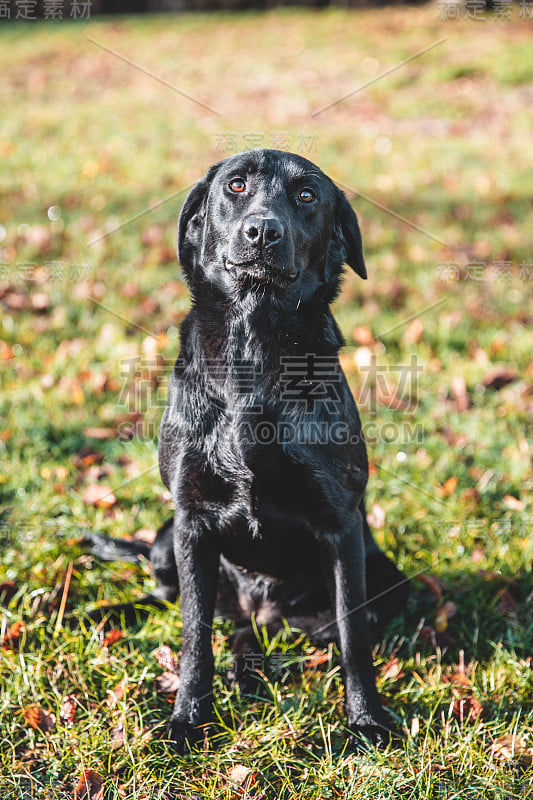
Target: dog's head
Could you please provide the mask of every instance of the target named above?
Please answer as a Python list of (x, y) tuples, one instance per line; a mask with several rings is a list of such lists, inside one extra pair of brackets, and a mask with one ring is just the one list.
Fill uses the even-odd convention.
[(343, 193), (314, 163), (297, 155), (275, 150), (257, 149), (238, 154), (214, 165), (192, 189), (186, 199), (178, 222), (178, 256), (191, 290), (206, 282), (228, 295), (262, 286), (261, 295), (270, 290), (277, 295), (288, 294), (298, 296), (315, 294), (321, 285), (335, 293), (343, 264), (347, 262), (362, 279), (367, 277), (357, 217)]

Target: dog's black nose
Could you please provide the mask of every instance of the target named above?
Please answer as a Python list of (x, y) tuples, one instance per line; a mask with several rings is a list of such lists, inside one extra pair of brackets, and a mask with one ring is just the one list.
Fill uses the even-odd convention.
[(250, 243), (259, 247), (269, 247), (279, 242), (283, 237), (284, 232), (282, 224), (275, 218), (266, 218), (257, 216), (253, 216), (248, 218), (245, 222), (243, 231), (245, 239)]

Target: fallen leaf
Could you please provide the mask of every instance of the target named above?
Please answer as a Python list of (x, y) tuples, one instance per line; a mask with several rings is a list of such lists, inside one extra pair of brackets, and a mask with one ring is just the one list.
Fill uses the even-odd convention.
[(19, 648), (21, 637), (25, 630), (25, 624), (21, 621), (17, 621), (11, 625), (5, 636), (2, 648), (6, 650), (10, 649), (15, 650)]
[(417, 344), (420, 340), (423, 334), (424, 330), (424, 324), (422, 320), (417, 318), (410, 323), (404, 333), (403, 338), (404, 342), (408, 344)]
[(381, 667), (381, 676), (386, 680), (391, 680), (403, 677), (405, 673), (404, 673), (402, 669), (398, 658), (393, 657), (386, 664)]
[(99, 774), (92, 770), (87, 770), (82, 773), (78, 784), (71, 796), (76, 800), (103, 800), (104, 792), (104, 784), (103, 780)]
[(154, 655), (159, 665), (166, 670), (178, 674), (178, 660), (169, 646), (164, 645), (155, 652)]
[(522, 501), (515, 497), (508, 494), (503, 497), (504, 502), (510, 509), (520, 511), (524, 510), (524, 505)]
[(497, 607), (499, 612), (505, 615), (512, 614), (518, 608), (518, 604), (507, 589), (503, 588), (497, 592), (498, 602)]
[(50, 733), (55, 728), (56, 722), (56, 718), (54, 714), (43, 709), (37, 706), (33, 706), (23, 710), (23, 715), (27, 724), (33, 728), (41, 731), (46, 734)]
[(443, 592), (443, 588), (439, 580), (434, 576), (428, 573), (420, 574), (421, 575), (416, 576), (419, 581), (429, 588), (439, 601), (442, 600)]
[(60, 714), (60, 721), (64, 724), (73, 722), (75, 716), (77, 704), (77, 698), (73, 695), (67, 695), (64, 699), (62, 708)]
[(109, 631), (109, 632), (104, 638), (102, 642), (102, 647), (108, 647), (123, 638), (124, 634), (122, 630), (118, 629), (114, 629)]
[(252, 769), (244, 765), (234, 765), (228, 772), (228, 781), (233, 791), (234, 795), (241, 797), (248, 793), (252, 786), (254, 785), (257, 775)]
[(453, 602), (447, 601), (437, 612), (435, 622), (435, 630), (440, 633), (444, 632), (447, 628), (448, 620), (456, 614), (457, 608)]
[(90, 484), (87, 488), (83, 496), (83, 501), (88, 505), (93, 505), (100, 508), (109, 508), (117, 502), (117, 499), (112, 490), (109, 486), (98, 484)]
[(83, 430), (84, 435), (91, 438), (102, 440), (114, 438), (116, 437), (116, 431), (112, 428), (90, 427)]
[(27, 295), (20, 290), (11, 288), (3, 299), (3, 303), (9, 310), (18, 311), (27, 307), (28, 301)]
[(367, 513), (367, 521), (370, 526), (375, 529), (382, 529), (385, 524), (385, 512), (383, 508), (378, 504), (374, 503), (369, 513)]
[(310, 669), (315, 669), (323, 664), (328, 663), (330, 659), (329, 652), (316, 649), (312, 655), (305, 660), (305, 666)]
[(461, 495), (461, 504), (466, 506), (468, 510), (472, 511), (478, 506), (481, 499), (480, 492), (475, 488), (471, 487), (464, 490)]
[(468, 394), (464, 377), (460, 375), (457, 375), (452, 378), (451, 386), (451, 390), (456, 402), (456, 407), (458, 411), (463, 411), (469, 409), (471, 404), (470, 399)]
[(484, 709), (481, 703), (476, 698), (470, 697), (455, 699), (453, 705), (453, 714), (459, 718), (461, 724), (481, 718), (484, 713)]
[(137, 541), (142, 541), (150, 545), (154, 543), (156, 537), (157, 531), (151, 528), (141, 528), (134, 532), (133, 539)]
[(78, 454), (73, 459), (75, 466), (81, 469), (86, 469), (92, 465), (101, 463), (104, 459), (104, 455), (105, 454), (89, 445), (82, 448)]
[(30, 298), (31, 305), (33, 310), (37, 312), (44, 312), (49, 308), (50, 304), (50, 300), (48, 294), (41, 292), (36, 292), (31, 295)]
[(120, 720), (115, 726), (112, 732), (111, 737), (111, 748), (114, 750), (119, 748), (123, 746), (125, 739), (125, 730), (124, 721)]
[(106, 703), (107, 708), (113, 709), (119, 701), (123, 698), (127, 688), (128, 682), (128, 677), (126, 674), (122, 679), (117, 685), (114, 689), (109, 691)]
[(449, 676), (443, 676), (443, 680), (444, 682), (453, 684), (458, 686), (462, 686), (470, 689), (472, 685), (470, 680), (468, 678), (464, 673), (459, 671), (460, 672), (456, 672)]
[(515, 735), (504, 735), (495, 740), (491, 747), (491, 755), (501, 761), (510, 761), (516, 758), (522, 767), (529, 768), (533, 763), (533, 748), (526, 746), (524, 740)]
[(175, 672), (165, 671), (155, 679), (156, 690), (158, 693), (169, 694), (177, 692), (180, 684), (179, 676)]
[(7, 361), (13, 359), (15, 355), (11, 346), (2, 341), (0, 344), (0, 360)]
[(352, 333), (352, 336), (355, 342), (360, 345), (367, 346), (371, 345), (374, 341), (372, 333), (370, 327), (364, 325), (360, 325), (355, 327)]
[(503, 387), (517, 380), (517, 371), (511, 367), (498, 367), (487, 372), (482, 381), (483, 386), (493, 389), (497, 391)]
[(456, 476), (452, 476), (446, 480), (440, 489), (442, 496), (447, 497), (451, 495), (454, 491), (457, 486), (458, 480)]

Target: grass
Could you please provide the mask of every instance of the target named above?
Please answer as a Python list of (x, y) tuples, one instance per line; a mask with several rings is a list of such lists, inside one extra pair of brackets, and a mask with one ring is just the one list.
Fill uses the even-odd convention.
[[(491, 23), (440, 22), (436, 6), (356, 11), (332, 10), (152, 17), (1, 26), (2, 116), (0, 132), (2, 215), (1, 267), (0, 524), (4, 594), (0, 682), (0, 785), (2, 798), (67, 798), (85, 769), (101, 774), (109, 798), (421, 798), (528, 798), (533, 791), (527, 753), (505, 751), (502, 736), (532, 747), (532, 471), (530, 433), (533, 376), (531, 311), (533, 207), (530, 22)], [(107, 647), (100, 632), (69, 627), (87, 605), (139, 596), (153, 585), (148, 568), (95, 563), (78, 545), (84, 528), (122, 535), (157, 526), (172, 510), (157, 473), (157, 430), (165, 394), (165, 376), (179, 348), (177, 329), (190, 303), (174, 257), (175, 222), (186, 188), (231, 147), (277, 144), (304, 153), (349, 188), (363, 230), (369, 281), (347, 275), (335, 312), (347, 341), (342, 360), (366, 426), (372, 470), (368, 500), (386, 520), (375, 532), (380, 544), (408, 575), (430, 576), (425, 584), (415, 578), (407, 612), (374, 638), (379, 690), (406, 738), (402, 746), (356, 759), (343, 751), (342, 688), (334, 649), (318, 669), (312, 644), (304, 639), (267, 641), (264, 689), (258, 698), (240, 697), (228, 680), (230, 627), (215, 622), (217, 734), (211, 748), (185, 760), (171, 755), (163, 740), (169, 700), (155, 688), (161, 669), (153, 653), (165, 643), (179, 655), (181, 632), (179, 608), (157, 614)], [(445, 36), (446, 41), (321, 114), (315, 112)], [(98, 46), (114, 49), (220, 113), (219, 117)], [(96, 483), (112, 487), (117, 502), (100, 509), (83, 500), (88, 486)], [(452, 712), (461, 696), (479, 701), (484, 713), (472, 722)], [(56, 714), (56, 722), (48, 732), (27, 722), (31, 706)], [(60, 722), (64, 697), (78, 700), (73, 722)], [(276, 652), (295, 664), (290, 675), (272, 669)], [(509, 384), (495, 389), (490, 370), (513, 372)], [(250, 768), (249, 787), (239, 784), (235, 765)], [(409, 364), (422, 367), (415, 384), (404, 368)], [(378, 366), (373, 380), (365, 368), (372, 353)], [(48, 219), (52, 206), (60, 207), (59, 219)], [(116, 688), (127, 674), (125, 692)]]

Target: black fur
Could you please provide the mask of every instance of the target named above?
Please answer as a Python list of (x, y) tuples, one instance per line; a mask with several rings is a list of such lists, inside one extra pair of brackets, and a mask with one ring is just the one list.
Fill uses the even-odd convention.
[(376, 744), (388, 739), (389, 723), (376, 692), (367, 625), (381, 624), (401, 610), (407, 595), (407, 581), (376, 545), (367, 524), (363, 500), (369, 469), (358, 412), (337, 358), (343, 340), (329, 307), (337, 292), (344, 262), (363, 278), (367, 276), (357, 218), (345, 196), (314, 164), (298, 156), (275, 150), (254, 150), (231, 157), (212, 167), (187, 196), (178, 224), (178, 255), (192, 295), (192, 307), (181, 328), (181, 351), (170, 382), (159, 442), (160, 472), (177, 506), (173, 522), (163, 525), (149, 554), (145, 547), (91, 537), (95, 551), (106, 558), (149, 556), (158, 581), (156, 592), (143, 601), (160, 606), (181, 594), (183, 633), (179, 691), (168, 729), (178, 751), (184, 752), (211, 718), (213, 663), (210, 632), (214, 613), (232, 619), (240, 626), (233, 647), (241, 655), (249, 649), (250, 615), (275, 630), (283, 618), (318, 639), (337, 639), (341, 651), (347, 720), (354, 744), (361, 733)]

